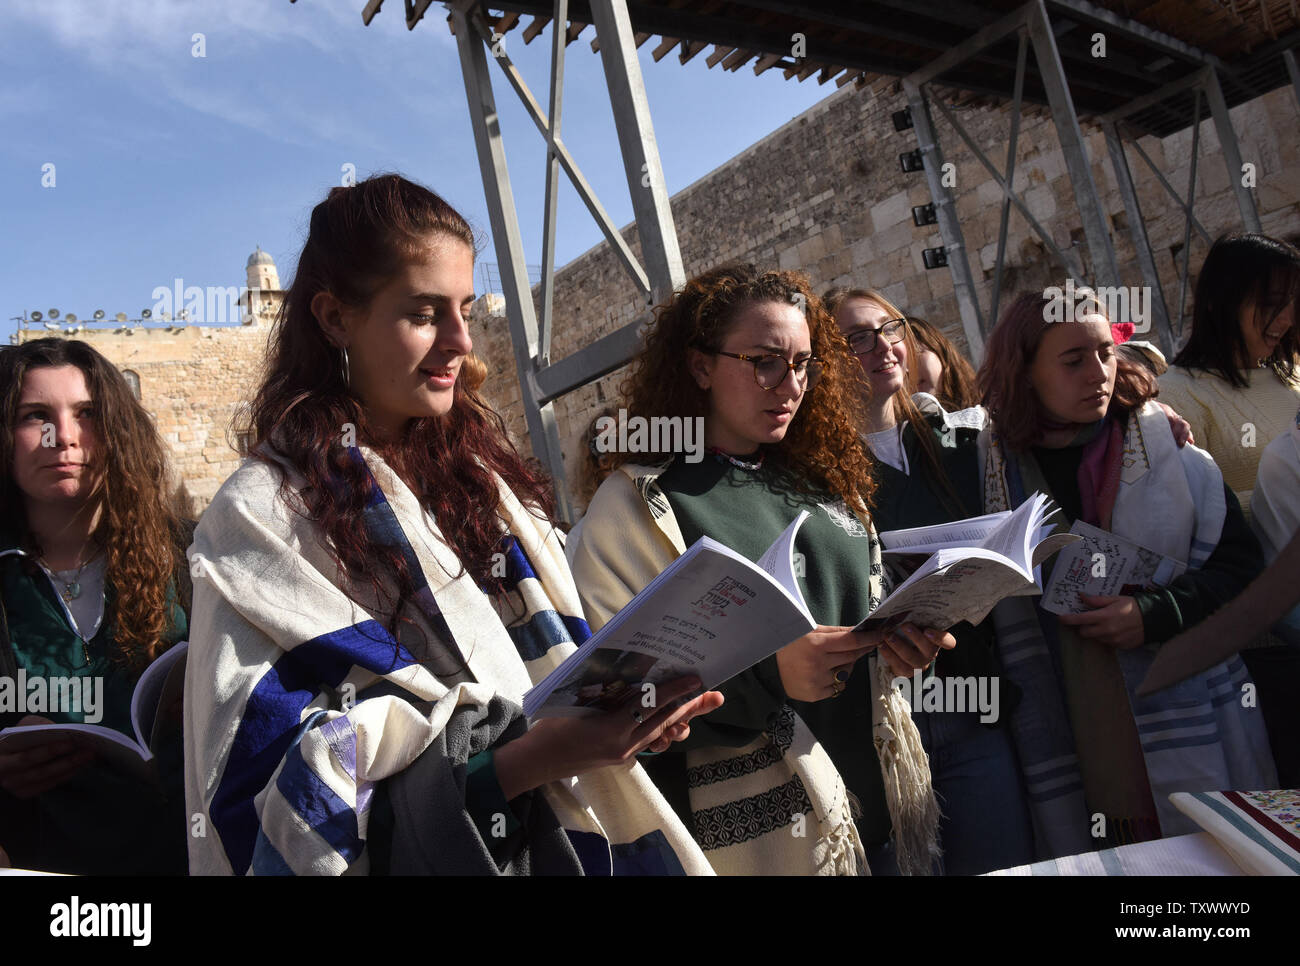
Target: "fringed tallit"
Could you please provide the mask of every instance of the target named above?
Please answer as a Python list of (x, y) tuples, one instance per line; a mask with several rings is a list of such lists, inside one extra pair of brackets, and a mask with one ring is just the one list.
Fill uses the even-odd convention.
[[(518, 705), (525, 691), (566, 657), (588, 635), (558, 537), (549, 524), (530, 513), (501, 485), (507, 600), (490, 600), (468, 575), (412, 493), (374, 453), (353, 449), (353, 458), (366, 462), (374, 482), (364, 521), (369, 539), (400, 549), (419, 588), (410, 615), (421, 633), (442, 635), (463, 658), (473, 682), (446, 686), (413, 656), (421, 634), (389, 636), (382, 620), (335, 585), (336, 567), (311, 524), (288, 508), (279, 493), (284, 472), (295, 487), (302, 484), (290, 468), (250, 459), (228, 480), (203, 516), (191, 548), (195, 593), (185, 707), (187, 809), (203, 827), (190, 838), (191, 872), (198, 874), (338, 874), (367, 872), (366, 833), (374, 785), (410, 766), (462, 705), (485, 707), (496, 696)], [(608, 874), (637, 868), (710, 874), (705, 857), (638, 765), (603, 768), (542, 790), (588, 872)], [(367, 689), (383, 681), (390, 692), (365, 699)]]
[[(870, 874), (852, 812), (851, 798), (834, 763), (793, 708), (785, 704), (774, 726), (746, 746), (693, 749), (686, 753), (688, 794), (697, 841), (718, 874)], [(622, 466), (623, 477), (600, 495), (601, 515), (585, 517), (584, 546), (573, 554), (586, 613), (598, 628), (686, 548), (669, 502), (655, 481), (664, 466)], [(874, 652), (865, 657), (873, 684), (872, 739), (881, 763), (899, 867), (906, 874), (929, 874), (938, 853), (939, 808), (931, 785), (929, 763), (906, 702), (892, 683), (893, 675)], [(870, 588), (872, 608), (883, 598), (879, 544), (871, 530)], [(604, 553), (617, 540), (618, 552)]]
[[(1166, 836), (1195, 831), (1195, 827), (1168, 801), (1171, 792), (1271, 788), (1276, 777), (1261, 714), (1241, 707), (1242, 687), (1251, 680), (1239, 655), (1153, 695), (1139, 698), (1136, 692), (1160, 645), (1149, 644), (1115, 653), (1124, 680), (1162, 833)], [(1036, 598), (1008, 598), (993, 610), (1000, 658), (1005, 674), (1024, 695), (1010, 722), (1027, 787), (1040, 859), (1075, 854), (1096, 847), (1088, 832), (1091, 823), (1054, 650), (1059, 645), (1038, 623), (1055, 616), (1039, 611)], [(1112, 511), (1111, 532), (1185, 564), (1172, 576), (1202, 566), (1217, 547), (1226, 513), (1222, 477), (1210, 456), (1192, 445), (1177, 448), (1163, 412), (1150, 402), (1126, 420), (1119, 490)], [(1014, 508), (1025, 498), (1015, 465), (992, 428), (979, 436), (985, 512)]]

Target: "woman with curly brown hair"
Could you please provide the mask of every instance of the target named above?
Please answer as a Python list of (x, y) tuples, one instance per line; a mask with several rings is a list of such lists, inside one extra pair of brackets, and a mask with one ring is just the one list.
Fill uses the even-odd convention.
[[(102, 706), (54, 709), (43, 715), (0, 714), (0, 726), (94, 722), (134, 738), (130, 710), (133, 688), (143, 668), (187, 633), (188, 576), (183, 557), (190, 530), (173, 514), (163, 482), (169, 477), (163, 445), (151, 421), (116, 368), (87, 343), (47, 337), (0, 351), (0, 500), (7, 514), (0, 540), (0, 677), (15, 679), (21, 669), (29, 679), (91, 679)], [(15, 866), (74, 873), (185, 872), (179, 727), (172, 748), (157, 748), (161, 783), (147, 784), (116, 771), (66, 742), (53, 742), (19, 752), (0, 753), (0, 839)]]
[(616, 452), (617, 469), (595, 494), (574, 559), (574, 573), (589, 621), (602, 625), (699, 536), (707, 535), (756, 560), (802, 510), (811, 512), (796, 540), (805, 597), (819, 628), (793, 642), (772, 641), (774, 655), (723, 685), (724, 707), (692, 727), (685, 754), (664, 755), (651, 762), (652, 773), (719, 872), (853, 872), (859, 835), (872, 871), (929, 871), (937, 814), (917, 734), (889, 678), (929, 664), (951, 636), (906, 626), (890, 637), (851, 631), (883, 594), (879, 548), (868, 515), (872, 486), (868, 457), (858, 438), (854, 409), (861, 377), (843, 338), (802, 274), (730, 265), (697, 276), (658, 310), (626, 387), (627, 418), (701, 420), (707, 452)]
[(186, 784), (189, 809), (204, 820), (206, 835), (190, 838), (191, 870), (200, 873), (708, 874), (703, 856), (634, 760), (638, 751), (664, 749), (722, 699), (712, 691), (677, 703), (700, 688), (697, 678), (664, 683), (656, 711), (618, 709), (590, 718), (525, 720), (522, 696), (588, 637), (551, 511), (548, 487), (511, 446), (502, 420), (464, 380), (476, 239), (462, 216), (436, 194), (397, 175), (382, 175), (331, 192), (312, 212), (308, 237), (272, 338), (268, 369), (253, 404), (254, 453), (220, 489), (194, 536), (195, 618), (186, 685)]

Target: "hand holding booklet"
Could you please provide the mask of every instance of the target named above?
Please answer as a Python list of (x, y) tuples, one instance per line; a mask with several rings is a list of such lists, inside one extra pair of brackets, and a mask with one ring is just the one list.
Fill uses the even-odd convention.
[(1055, 614), (1075, 614), (1091, 610), (1078, 599), (1080, 593), (1096, 596), (1118, 596), (1132, 593), (1136, 589), (1163, 586), (1186, 569), (1185, 564), (1082, 521), (1076, 521), (1070, 531), (1081, 537), (1081, 541), (1061, 554), (1045, 587), (1042, 608)]
[[(817, 627), (805, 603), (795, 573), (793, 541), (808, 512), (803, 511), (755, 563), (709, 537), (701, 537), (561, 665), (524, 695), (524, 710), (528, 718), (583, 715), (612, 710), (635, 698), (649, 708), (655, 707), (652, 686), (694, 673), (706, 689), (712, 689)], [(945, 629), (963, 620), (979, 621), (1001, 598), (1018, 593), (1039, 593), (1034, 571), (1041, 560), (1079, 538), (1068, 533), (1049, 537), (1047, 498), (1039, 494), (1013, 512), (915, 531), (895, 531), (891, 536), (910, 551), (937, 549), (928, 560), (856, 628), (868, 630), (909, 621), (919, 627)]]
[(793, 544), (797, 531), (808, 514), (804, 510), (756, 563), (706, 536), (699, 539), (560, 666), (525, 695), (524, 710), (529, 717), (585, 715), (614, 709), (635, 693), (653, 707), (653, 692), (647, 687), (694, 673), (706, 689), (715, 687), (817, 627), (805, 603), (795, 575)]
[(188, 642), (179, 642), (163, 653), (144, 670), (132, 694), (130, 716), (134, 732), (134, 740), (115, 729), (95, 724), (61, 723), (15, 726), (0, 730), (0, 751), (15, 752), (57, 741), (69, 741), (94, 752), (101, 761), (144, 780), (156, 779), (153, 750), (162, 731), (166, 727), (180, 727), (181, 709)]

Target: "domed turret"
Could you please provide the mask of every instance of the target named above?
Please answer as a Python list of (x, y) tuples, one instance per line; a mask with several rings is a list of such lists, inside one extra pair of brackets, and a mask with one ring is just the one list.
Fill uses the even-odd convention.
[(266, 291), (280, 291), (280, 283), (277, 268), (271, 255), (265, 252), (258, 246), (255, 252), (249, 256), (246, 267), (247, 275), (247, 286), (250, 290), (255, 289)]

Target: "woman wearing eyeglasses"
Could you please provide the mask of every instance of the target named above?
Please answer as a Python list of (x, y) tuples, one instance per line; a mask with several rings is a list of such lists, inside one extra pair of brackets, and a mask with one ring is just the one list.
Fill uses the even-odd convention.
[[(913, 400), (908, 364), (919, 356), (915, 334), (901, 311), (878, 292), (868, 289), (840, 289), (827, 293), (827, 303), (866, 376), (870, 390), (862, 402), (860, 427), (874, 457), (875, 494), (872, 513), (879, 531), (946, 523), (980, 513), (975, 441), (984, 416), (980, 409), (947, 414), (928, 396), (916, 396), (924, 411)], [(923, 710), (914, 699), (913, 716), (929, 755), (934, 787), (944, 812), (939, 831), (946, 873), (970, 875), (1021, 864), (1034, 859), (1031, 824), (1007, 723), (1013, 698), (999, 676), (990, 621), (974, 626), (964, 623), (952, 629), (959, 646), (937, 659), (932, 674), (938, 679), (972, 680), (997, 699), (985, 713), (970, 707)]]
[(802, 274), (731, 265), (699, 275), (659, 309), (625, 388), (629, 416), (701, 418), (708, 455), (702, 460), (673, 452), (616, 453), (618, 468), (595, 494), (572, 564), (588, 621), (599, 628), (690, 544), (705, 534), (756, 560), (802, 510), (811, 512), (796, 540), (805, 599), (821, 627), (791, 643), (721, 687), (727, 701), (707, 718), (691, 721), (691, 734), (672, 751), (648, 760), (647, 767), (720, 873), (853, 873), (859, 836), (872, 872), (928, 872), (938, 817), (918, 736), (889, 678), (928, 665), (952, 636), (905, 626), (892, 639), (850, 630), (883, 594), (879, 548), (866, 513), (872, 487), (869, 462), (857, 436), (852, 405), (861, 379), (841, 337)]

